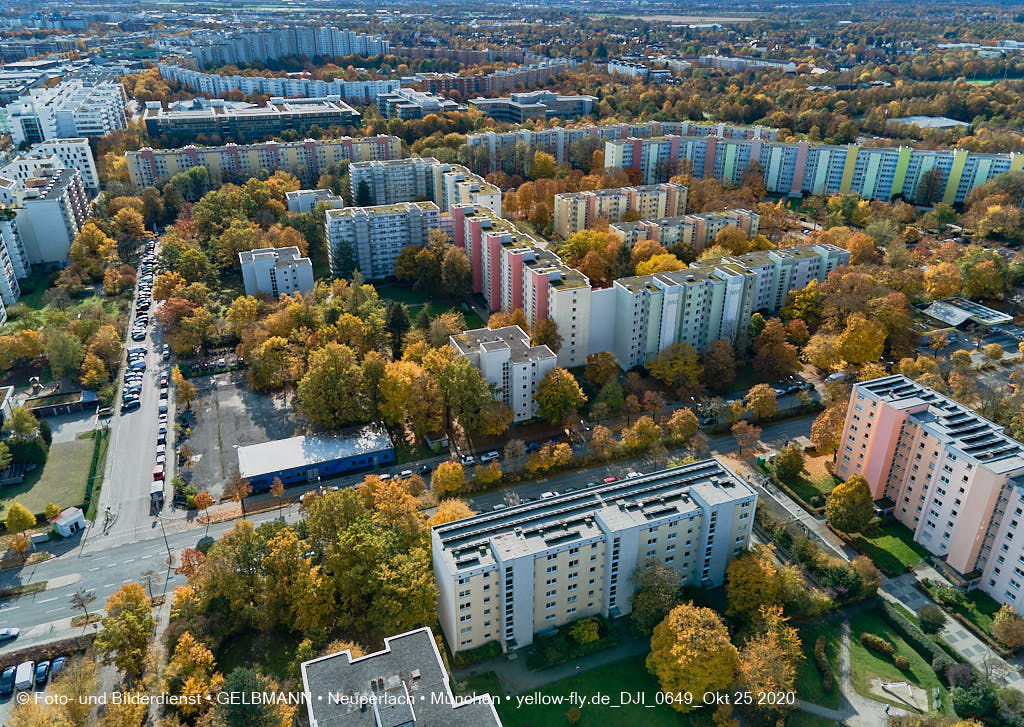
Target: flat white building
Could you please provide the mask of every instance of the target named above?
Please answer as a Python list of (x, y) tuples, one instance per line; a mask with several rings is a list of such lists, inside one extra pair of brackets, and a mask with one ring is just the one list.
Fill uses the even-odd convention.
[[(15, 221), (28, 264), (65, 264), (69, 258), (70, 245), (90, 214), (89, 203), (79, 170), (64, 167), (56, 157), (20, 157), (0, 169), (0, 203), (14, 209)], [(8, 252), (13, 247), (8, 237)]]
[[(394, 204), (326, 210), (325, 229), (332, 272), (342, 268), (341, 259), (349, 255), (366, 280), (392, 277), (397, 257), (405, 247), (416, 245), (426, 246), (431, 229), (444, 229), (440, 209), (432, 202), (406, 202)], [(446, 217), (450, 226), (450, 218)]]
[(548, 372), (557, 366), (557, 356), (545, 345), (531, 346), (530, 337), (520, 326), (507, 326), (495, 329), (482, 328), (467, 331), (451, 337), (450, 343), (457, 352), (468, 359), (478, 368), (485, 379), (495, 390), (495, 397), (506, 404), (513, 413), (513, 421), (524, 421), (537, 417), (538, 406), (535, 397), (538, 386)]
[(488, 183), (462, 165), (443, 163), (434, 158), (411, 157), (413, 158), (352, 163), (349, 167), (350, 180), (354, 201), (358, 204), (363, 196), (367, 197), (368, 204), (379, 205), (426, 200), (433, 201), (444, 211), (457, 204), (479, 204), (487, 207), (497, 214), (501, 215), (501, 189)]
[(328, 208), (336, 209), (345, 207), (344, 199), (328, 189), (301, 189), (293, 191), (286, 192), (286, 204), (289, 211), (297, 213), (305, 213), (314, 211), (321, 202)]
[(305, 295), (312, 293), (314, 286), (313, 268), (309, 258), (302, 256), (298, 248), (293, 246), (282, 248), (266, 248), (240, 252), (239, 257), (246, 295), (262, 294), (277, 298), (282, 295), (298, 293)]
[(13, 143), (16, 147), (26, 142), (31, 144), (47, 140), (80, 137), (98, 137), (125, 128), (127, 100), (122, 84), (111, 82), (88, 83), (78, 79), (68, 79), (50, 88), (37, 88), (8, 105), (5, 110)]
[(55, 156), (66, 167), (78, 170), (81, 175), (84, 186), (92, 194), (98, 193), (100, 185), (97, 168), (89, 141), (83, 137), (76, 138), (59, 138), (43, 141), (32, 145), (28, 151), (28, 155), (48, 157)]
[(757, 495), (748, 485), (716, 459), (706, 459), (695, 463), (584, 489), (433, 527), (431, 531), (434, 573), (439, 594), (437, 606), (440, 625), (453, 651), (469, 650), (495, 640), (505, 651), (529, 645), (537, 632), (595, 614), (613, 618), (631, 612), (632, 572), (655, 559), (679, 571), (686, 586), (715, 587), (723, 583), (728, 562), (749, 546)]
[(326, 81), (300, 76), (286, 76), (276, 77), (227, 75), (203, 72), (170, 64), (159, 64), (158, 69), (163, 78), (181, 83), (196, 91), (222, 97), (235, 90), (248, 94), (287, 97), (321, 97), (337, 95), (348, 101), (358, 101), (365, 104), (374, 102), (379, 94), (392, 92), (401, 88), (400, 80), (386, 80), (348, 81), (341, 79)]

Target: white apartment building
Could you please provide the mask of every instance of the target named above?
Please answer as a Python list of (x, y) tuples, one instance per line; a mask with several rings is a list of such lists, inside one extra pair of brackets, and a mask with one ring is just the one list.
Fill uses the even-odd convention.
[(12, 208), (5, 208), (0, 211), (0, 307), (13, 305), (22, 296), (18, 280), (27, 277), (31, 271), (28, 255), (23, 243), (16, 220), (17, 211)]
[(914, 540), (936, 556), (936, 563), (950, 577), (968, 588), (979, 588), (997, 600), (1024, 613), (1024, 538), (1017, 538), (1024, 516), (1024, 445), (1005, 434), (1003, 428), (962, 405), (903, 376), (889, 376), (854, 384), (837, 455), (835, 474), (844, 479), (857, 474), (866, 478), (875, 500), (892, 509), (894, 517), (912, 531)]
[(601, 218), (615, 223), (628, 211), (636, 212), (640, 219), (645, 220), (678, 216), (684, 214), (686, 209), (687, 190), (685, 186), (672, 183), (659, 184), (558, 194), (554, 198), (553, 220), (556, 233), (564, 239), (577, 232), (591, 227)]
[(411, 157), (413, 158), (353, 163), (349, 167), (351, 189), (354, 200), (358, 201), (361, 194), (367, 194), (371, 204), (380, 205), (427, 200), (435, 202), (444, 212), (456, 204), (478, 204), (486, 206), (497, 214), (501, 215), (501, 190), (485, 181), (461, 165), (442, 163), (434, 158)]
[[(340, 268), (340, 257), (348, 253), (366, 280), (388, 277), (394, 275), (394, 266), (398, 256), (406, 246), (426, 245), (431, 229), (447, 229), (438, 206), (432, 202), (406, 202), (394, 204), (326, 210), (325, 229), (332, 272)], [(448, 229), (451, 219), (445, 214)]]
[(758, 235), (760, 217), (757, 213), (743, 209), (731, 209), (717, 212), (692, 214), (658, 219), (643, 220), (632, 222), (612, 222), (609, 226), (609, 232), (630, 248), (640, 241), (652, 240), (666, 247), (679, 242), (693, 245), (698, 254), (706, 246), (712, 243), (719, 232), (724, 229), (734, 227), (742, 230), (749, 238)]
[(358, 101), (365, 104), (374, 102), (378, 95), (395, 91), (401, 88), (401, 82), (397, 80), (346, 81), (340, 78), (326, 81), (296, 75), (277, 77), (227, 75), (208, 73), (169, 64), (159, 64), (158, 69), (163, 78), (178, 82), (196, 91), (222, 98), (235, 89), (241, 93), (294, 98), (308, 97), (315, 98), (337, 95), (348, 101)]
[(328, 208), (334, 209), (343, 208), (345, 204), (343, 198), (334, 194), (333, 190), (325, 189), (302, 189), (286, 192), (286, 205), (289, 212), (300, 213), (313, 212), (321, 202)]
[(99, 192), (99, 177), (93, 154), (88, 139), (81, 137), (76, 138), (59, 138), (43, 141), (32, 145), (28, 151), (28, 156), (41, 156), (46, 157), (55, 156), (63, 166), (78, 170), (81, 175), (83, 184), (88, 191), (94, 195)]
[(485, 379), (495, 390), (495, 398), (505, 403), (513, 413), (513, 421), (525, 421), (537, 417), (538, 405), (534, 398), (539, 384), (547, 373), (557, 366), (557, 358), (547, 345), (531, 346), (530, 337), (520, 326), (507, 326), (495, 329), (482, 328), (466, 331), (450, 338), (450, 344), (462, 356), (466, 357), (478, 368)]
[(507, 651), (531, 644), (535, 633), (595, 614), (616, 617), (631, 612), (632, 572), (654, 558), (679, 571), (686, 586), (713, 587), (723, 582), (728, 561), (748, 548), (757, 500), (756, 492), (715, 458), (568, 493), (433, 527), (431, 536), (440, 625), (453, 651), (469, 650), (495, 640)]
[(81, 137), (97, 137), (125, 128), (127, 120), (126, 110), (127, 100), (122, 84), (111, 82), (88, 83), (78, 79), (68, 79), (50, 88), (34, 88), (7, 106), (5, 110), (13, 143), (16, 147), (26, 142), (30, 144), (48, 140)]
[[(64, 167), (56, 157), (22, 157), (0, 169), (0, 203), (14, 209), (16, 227), (29, 264), (65, 264), (69, 258), (70, 245), (90, 214), (89, 202), (79, 170)], [(8, 251), (15, 246), (7, 240)]]
[(296, 246), (281, 248), (266, 248), (240, 252), (239, 257), (246, 295), (262, 294), (276, 298), (297, 293), (307, 295), (313, 292), (314, 280), (312, 264), (309, 258), (302, 255)]

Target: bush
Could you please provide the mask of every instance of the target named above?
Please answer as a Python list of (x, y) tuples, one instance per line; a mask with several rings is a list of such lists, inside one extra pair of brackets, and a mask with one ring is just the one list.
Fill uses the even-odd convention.
[(29, 439), (17, 439), (13, 438), (6, 440), (13, 461), (17, 463), (34, 464), (41, 467), (46, 463), (48, 452), (45, 442), (41, 437), (37, 436)]
[(945, 586), (939, 585), (932, 588), (932, 595), (939, 604), (949, 607), (955, 607), (962, 606), (965, 601), (965, 596), (963, 592), (952, 586)]
[(893, 657), (894, 647), (884, 639), (872, 633), (865, 632), (860, 634), (860, 640), (863, 645), (869, 649), (877, 652), (889, 657)]
[(934, 641), (925, 634), (919, 626), (908, 619), (890, 603), (883, 599), (879, 599), (878, 604), (881, 609), (881, 614), (885, 621), (899, 633), (912, 649), (933, 662), (940, 656), (950, 658), (948, 654)]
[(811, 499), (810, 503), (812, 507), (817, 508), (822, 507), (825, 501), (824, 497), (821, 495), (814, 495)]
[(952, 658), (945, 654), (939, 654), (932, 660), (931, 665), (933, 670), (940, 679), (945, 679), (945, 676), (947, 669), (955, 664)]
[(816, 641), (814, 647), (814, 659), (815, 665), (821, 676), (823, 689), (827, 693), (831, 693), (834, 688), (834, 674), (826, 654), (824, 637), (819, 636)]
[(898, 654), (893, 658), (893, 662), (896, 667), (902, 671), (908, 670), (910, 666), (908, 658), (901, 654)]
[(581, 712), (579, 708), (573, 706), (568, 709), (566, 717), (568, 725), (574, 725), (578, 724), (581, 718)]
[(917, 613), (918, 621), (922, 631), (929, 634), (938, 632), (946, 623), (946, 617), (944, 612), (939, 607), (929, 604), (919, 609)]

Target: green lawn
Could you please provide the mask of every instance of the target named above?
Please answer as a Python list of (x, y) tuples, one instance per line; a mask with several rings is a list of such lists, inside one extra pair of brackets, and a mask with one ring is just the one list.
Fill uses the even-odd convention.
[(418, 291), (405, 284), (393, 282), (374, 285), (381, 299), (387, 299), (407, 304), (410, 320), (415, 320), (423, 304), (429, 304), (432, 318), (450, 310), (463, 314), (468, 329), (484, 327), (486, 323), (468, 306), (464, 305), (460, 299)]
[[(853, 617), (850, 622), (851, 679), (856, 692), (878, 701), (891, 703), (895, 706), (908, 707), (895, 698), (886, 700), (870, 692), (871, 679), (876, 678), (892, 682), (907, 681), (926, 690), (931, 704), (933, 687), (941, 687), (940, 681), (928, 662), (904, 641), (893, 628), (874, 612), (863, 612)], [(897, 669), (891, 659), (868, 649), (860, 642), (859, 635), (864, 632), (874, 633), (894, 645), (897, 654), (901, 654), (908, 659), (910, 666), (906, 673)], [(942, 687), (941, 695), (943, 712), (951, 713), (948, 692)]]
[(811, 500), (816, 496), (823, 495), (833, 489), (839, 481), (832, 475), (828, 474), (815, 480), (810, 478), (807, 474), (802, 472), (794, 481), (787, 481), (785, 484), (793, 490), (806, 504), (811, 505)]
[[(578, 727), (669, 727), (711, 727), (711, 711), (703, 708), (685, 716), (656, 701), (659, 690), (657, 682), (646, 670), (644, 654), (577, 675), (523, 695), (532, 697), (539, 693), (544, 698), (563, 699), (562, 704), (527, 705), (519, 706), (514, 697), (511, 701), (503, 698), (496, 708), (505, 727), (563, 727), (567, 724), (566, 713), (569, 707), (568, 696), (574, 692), (588, 697), (607, 695), (612, 705), (620, 705), (620, 694), (634, 695), (633, 703), (620, 706), (583, 706)], [(645, 697), (647, 706), (635, 703), (640, 695)]]
[[(839, 655), (841, 636), (841, 625), (838, 620), (824, 625), (802, 630), (801, 635), (804, 659), (799, 666), (797, 676), (796, 691), (799, 698), (823, 706), (835, 709), (839, 706), (840, 698), (838, 682)], [(836, 684), (831, 692), (825, 692), (820, 674), (815, 665), (813, 654), (815, 641), (820, 636), (825, 638), (826, 655), (833, 669)]]
[(15, 499), (34, 513), (42, 513), (47, 503), (54, 502), (62, 507), (77, 506), (83, 503), (95, 446), (93, 432), (87, 432), (74, 441), (51, 444), (46, 465), (29, 472), (23, 484), (3, 489), (0, 504), (3, 514)]
[(868, 533), (853, 536), (853, 546), (872, 559), (880, 569), (890, 574), (901, 574), (922, 561), (929, 554), (926, 549), (913, 541), (911, 531), (900, 523), (890, 522), (878, 527)]
[(791, 713), (787, 723), (787, 727), (836, 727), (839, 723), (833, 720), (823, 717), (796, 710)]
[[(960, 614), (979, 628), (995, 638), (992, 632), (993, 618), (1000, 607), (999, 603), (983, 592), (976, 590), (965, 594), (966, 600), (962, 606), (946, 607), (950, 610)], [(924, 587), (931, 592), (930, 584)]]
[(454, 690), (458, 694), (464, 696), (482, 695), (487, 694), (503, 697), (504, 695), (499, 679), (495, 672), (489, 672), (470, 678), (463, 682), (456, 682), (454, 685)]

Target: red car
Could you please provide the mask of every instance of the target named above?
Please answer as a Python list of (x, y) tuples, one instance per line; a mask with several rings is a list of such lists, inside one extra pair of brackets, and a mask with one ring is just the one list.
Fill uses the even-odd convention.
[(613, 483), (622, 479), (616, 476), (610, 476), (603, 479), (603, 483), (608, 484)]

